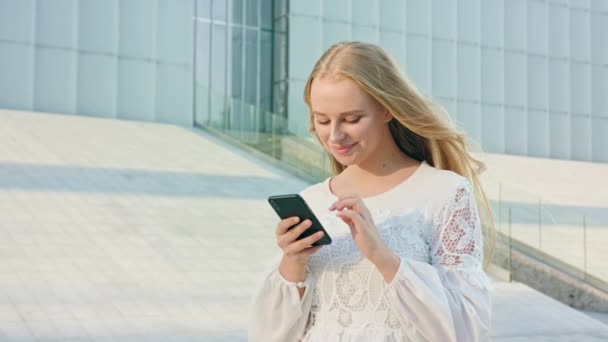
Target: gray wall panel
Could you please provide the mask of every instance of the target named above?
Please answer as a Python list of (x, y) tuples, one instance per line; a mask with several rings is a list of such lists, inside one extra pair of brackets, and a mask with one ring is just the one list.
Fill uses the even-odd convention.
[(155, 121), (155, 107), (156, 85), (157, 81), (156, 76), (156, 71), (157, 67), (155, 63), (145, 61), (133, 60), (121, 60), (118, 64), (118, 80), (117, 117), (134, 120), (151, 121)]
[(0, 42), (0, 106), (15, 109), (31, 110), (33, 105), (33, 47), (29, 45), (25, 45)]
[(98, 55), (82, 54), (79, 57), (78, 70), (78, 87), (77, 112), (82, 115), (86, 115), (106, 117), (116, 117), (117, 66), (117, 58), (112, 56)]
[(40, 47), (36, 49), (36, 60), (34, 110), (46, 111), (50, 112), (74, 114), (76, 111), (76, 91), (77, 53), (72, 50), (49, 49)]
[(102, 1), (96, 0), (80, 0), (79, 5), (78, 43), (79, 49), (87, 51), (113, 55), (117, 54), (118, 50), (118, 24), (119, 20), (118, 13), (118, 0), (106, 0)]
[(57, 47), (69, 48), (74, 49), (78, 47), (78, 6), (79, 2), (76, 0), (55, 0), (51, 1), (38, 1), (36, 8), (36, 40), (38, 44)]

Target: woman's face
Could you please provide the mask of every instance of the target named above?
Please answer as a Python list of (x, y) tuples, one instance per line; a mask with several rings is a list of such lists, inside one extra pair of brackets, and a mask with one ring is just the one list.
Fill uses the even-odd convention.
[(339, 80), (322, 78), (314, 80), (311, 86), (310, 100), (313, 113), (314, 126), (317, 134), (325, 149), (343, 165), (347, 166), (363, 163), (386, 142), (385, 135), (390, 133), (386, 124), (393, 117), (381, 105), (370, 96), (356, 83), (348, 78)]

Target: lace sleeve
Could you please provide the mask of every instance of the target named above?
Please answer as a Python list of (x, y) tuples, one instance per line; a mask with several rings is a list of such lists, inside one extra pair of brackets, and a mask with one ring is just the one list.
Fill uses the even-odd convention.
[(392, 283), (388, 284), (388, 293), (392, 309), (399, 313), (398, 317), (404, 326), (411, 322), (422, 336), (431, 341), (489, 341), (491, 318), (491, 303), (490, 299), (491, 281), (482, 269), (483, 243), (481, 226), (471, 185), (466, 179), (451, 195), (433, 220), (435, 228), (431, 242), (431, 264), (414, 260), (401, 259), (399, 269)]
[(483, 259), (483, 237), (479, 215), (472, 185), (468, 180), (464, 179), (434, 220), (435, 231), (431, 248), (431, 260), (434, 265), (457, 271), (475, 285), (482, 287), (490, 285), (489, 280), (482, 269)]

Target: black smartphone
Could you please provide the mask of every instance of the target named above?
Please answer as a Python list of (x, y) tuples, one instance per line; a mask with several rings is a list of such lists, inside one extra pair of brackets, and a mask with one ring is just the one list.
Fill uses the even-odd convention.
[(291, 217), (299, 217), (301, 222), (308, 219), (312, 221), (312, 225), (301, 234), (296, 240), (299, 240), (320, 231), (324, 231), (324, 236), (313, 244), (313, 246), (322, 245), (328, 245), (332, 242), (331, 238), (327, 232), (323, 227), (303, 198), (297, 194), (289, 194), (285, 195), (270, 196), (267, 200), (281, 219), (285, 219)]

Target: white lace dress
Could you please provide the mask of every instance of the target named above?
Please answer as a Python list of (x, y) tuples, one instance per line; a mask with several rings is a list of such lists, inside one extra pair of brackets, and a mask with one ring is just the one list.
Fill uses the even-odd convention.
[(466, 179), (452, 172), (436, 169), (423, 162), (413, 175), (394, 188), (382, 194), (364, 200), (384, 241), (401, 259), (399, 270), (391, 283), (386, 283), (382, 275), (369, 260), (362, 256), (351, 236), (349, 227), (327, 208), (337, 199), (329, 189), (329, 180), (309, 187), (301, 193), (318, 217), (334, 241), (331, 245), (325, 246), (308, 259), (305, 295), (300, 299), (296, 286), (282, 277), (275, 266), (263, 281), (261, 288), (254, 294), (249, 333), (249, 341), (473, 341), (488, 340), (491, 317), (490, 289), (491, 281), (482, 269), (482, 237), (477, 208), (471, 184)]

